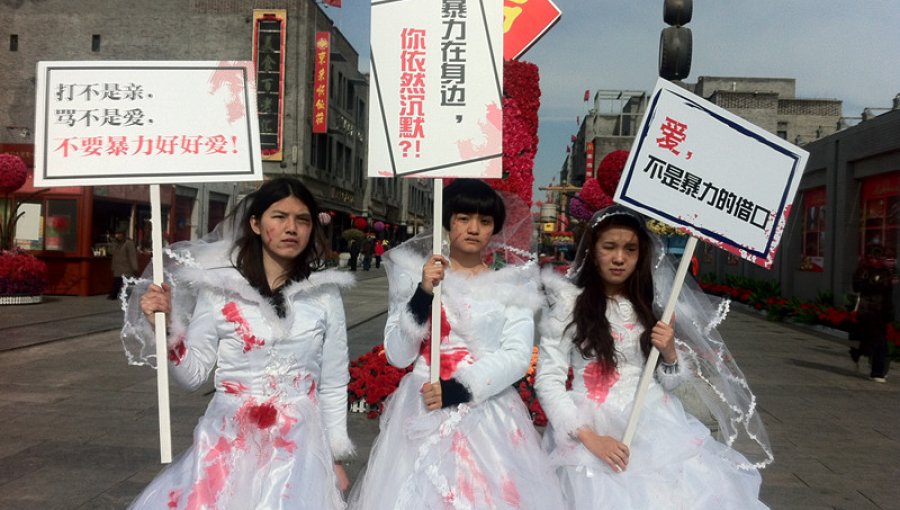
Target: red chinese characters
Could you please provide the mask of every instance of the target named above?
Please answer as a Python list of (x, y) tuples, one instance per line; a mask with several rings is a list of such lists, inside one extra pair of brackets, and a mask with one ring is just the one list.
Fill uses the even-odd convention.
[(399, 99), (400, 103), (399, 124), (399, 142), (400, 156), (404, 158), (413, 157), (420, 157), (422, 141), (425, 137), (425, 121), (424, 104), (425, 100), (426, 46), (426, 33), (425, 29), (404, 28), (401, 32), (401, 50), (400, 54), (401, 68)]
[(330, 32), (317, 32), (315, 42), (316, 51), (315, 56), (313, 94), (313, 133), (327, 133), (328, 90), (329, 79), (328, 75), (330, 63)]

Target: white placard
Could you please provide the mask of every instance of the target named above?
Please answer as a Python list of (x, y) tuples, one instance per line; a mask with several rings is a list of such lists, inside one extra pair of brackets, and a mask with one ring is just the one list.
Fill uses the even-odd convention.
[(729, 112), (661, 78), (652, 95), (638, 135), (635, 140), (616, 192), (615, 201), (661, 221), (686, 230), (692, 235), (767, 268), (771, 266), (808, 157), (807, 152)]
[(37, 69), (35, 140), (35, 186), (43, 187), (76, 185), (159, 184), (194, 182), (262, 181), (262, 167), (256, 104), (255, 73), (251, 62), (90, 61), (86, 62), (38, 62)]
[(502, 172), (503, 1), (497, 0), (448, 4), (436, 1), (408, 0), (372, 1), (370, 67), (372, 75), (370, 86), (368, 177), (399, 176), (501, 178)]

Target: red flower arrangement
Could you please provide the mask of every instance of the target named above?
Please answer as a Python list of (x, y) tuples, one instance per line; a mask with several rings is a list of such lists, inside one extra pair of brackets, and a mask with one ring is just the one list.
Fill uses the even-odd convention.
[(601, 186), (599, 180), (592, 178), (588, 178), (585, 182), (579, 194), (580, 198), (594, 211), (600, 210), (613, 204), (611, 196)]
[(601, 161), (598, 166), (597, 173), (597, 179), (601, 189), (610, 197), (614, 195), (629, 155), (629, 151), (623, 150), (616, 150), (606, 155)]
[(8, 194), (17, 190), (23, 186), (27, 179), (27, 167), (21, 158), (15, 155), (5, 153), (0, 155), (0, 193)]
[(404, 369), (400, 369), (393, 366), (387, 361), (383, 345), (379, 343), (370, 351), (351, 362), (349, 367), (350, 381), (348, 388), (350, 402), (364, 401), (369, 407), (368, 418), (373, 419), (377, 418), (384, 410), (384, 402), (397, 388), (402, 377), (412, 370), (411, 366)]
[(537, 114), (540, 104), (539, 72), (537, 65), (519, 61), (506, 61), (504, 65), (503, 132), (503, 179), (490, 179), (486, 181), (495, 189), (508, 191), (517, 195), (530, 207), (532, 203), (532, 191), (534, 158), (537, 151), (537, 136), (538, 118)]
[(47, 283), (47, 277), (48, 269), (46, 264), (23, 250), (0, 250), (0, 295), (7, 296), (33, 296), (40, 295)]

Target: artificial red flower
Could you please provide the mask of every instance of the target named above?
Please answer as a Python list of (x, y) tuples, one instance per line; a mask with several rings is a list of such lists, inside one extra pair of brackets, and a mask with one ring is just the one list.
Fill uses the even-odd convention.
[(0, 193), (8, 194), (17, 190), (23, 186), (27, 179), (27, 167), (21, 158), (15, 155), (5, 153), (0, 155)]

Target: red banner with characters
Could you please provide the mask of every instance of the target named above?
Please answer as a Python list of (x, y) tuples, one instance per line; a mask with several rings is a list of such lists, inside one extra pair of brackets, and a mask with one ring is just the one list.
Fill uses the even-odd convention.
[(514, 60), (518, 58), (526, 51), (559, 19), (561, 12), (551, 0), (504, 0), (503, 14), (504, 20), (504, 60)]
[(327, 133), (327, 126), (328, 96), (330, 57), (330, 32), (317, 32), (315, 39), (315, 58), (313, 94), (313, 116), (312, 120), (313, 126), (312, 133)]
[(596, 177), (594, 174), (594, 155), (595, 151), (593, 142), (588, 142), (586, 145), (586, 177)]

